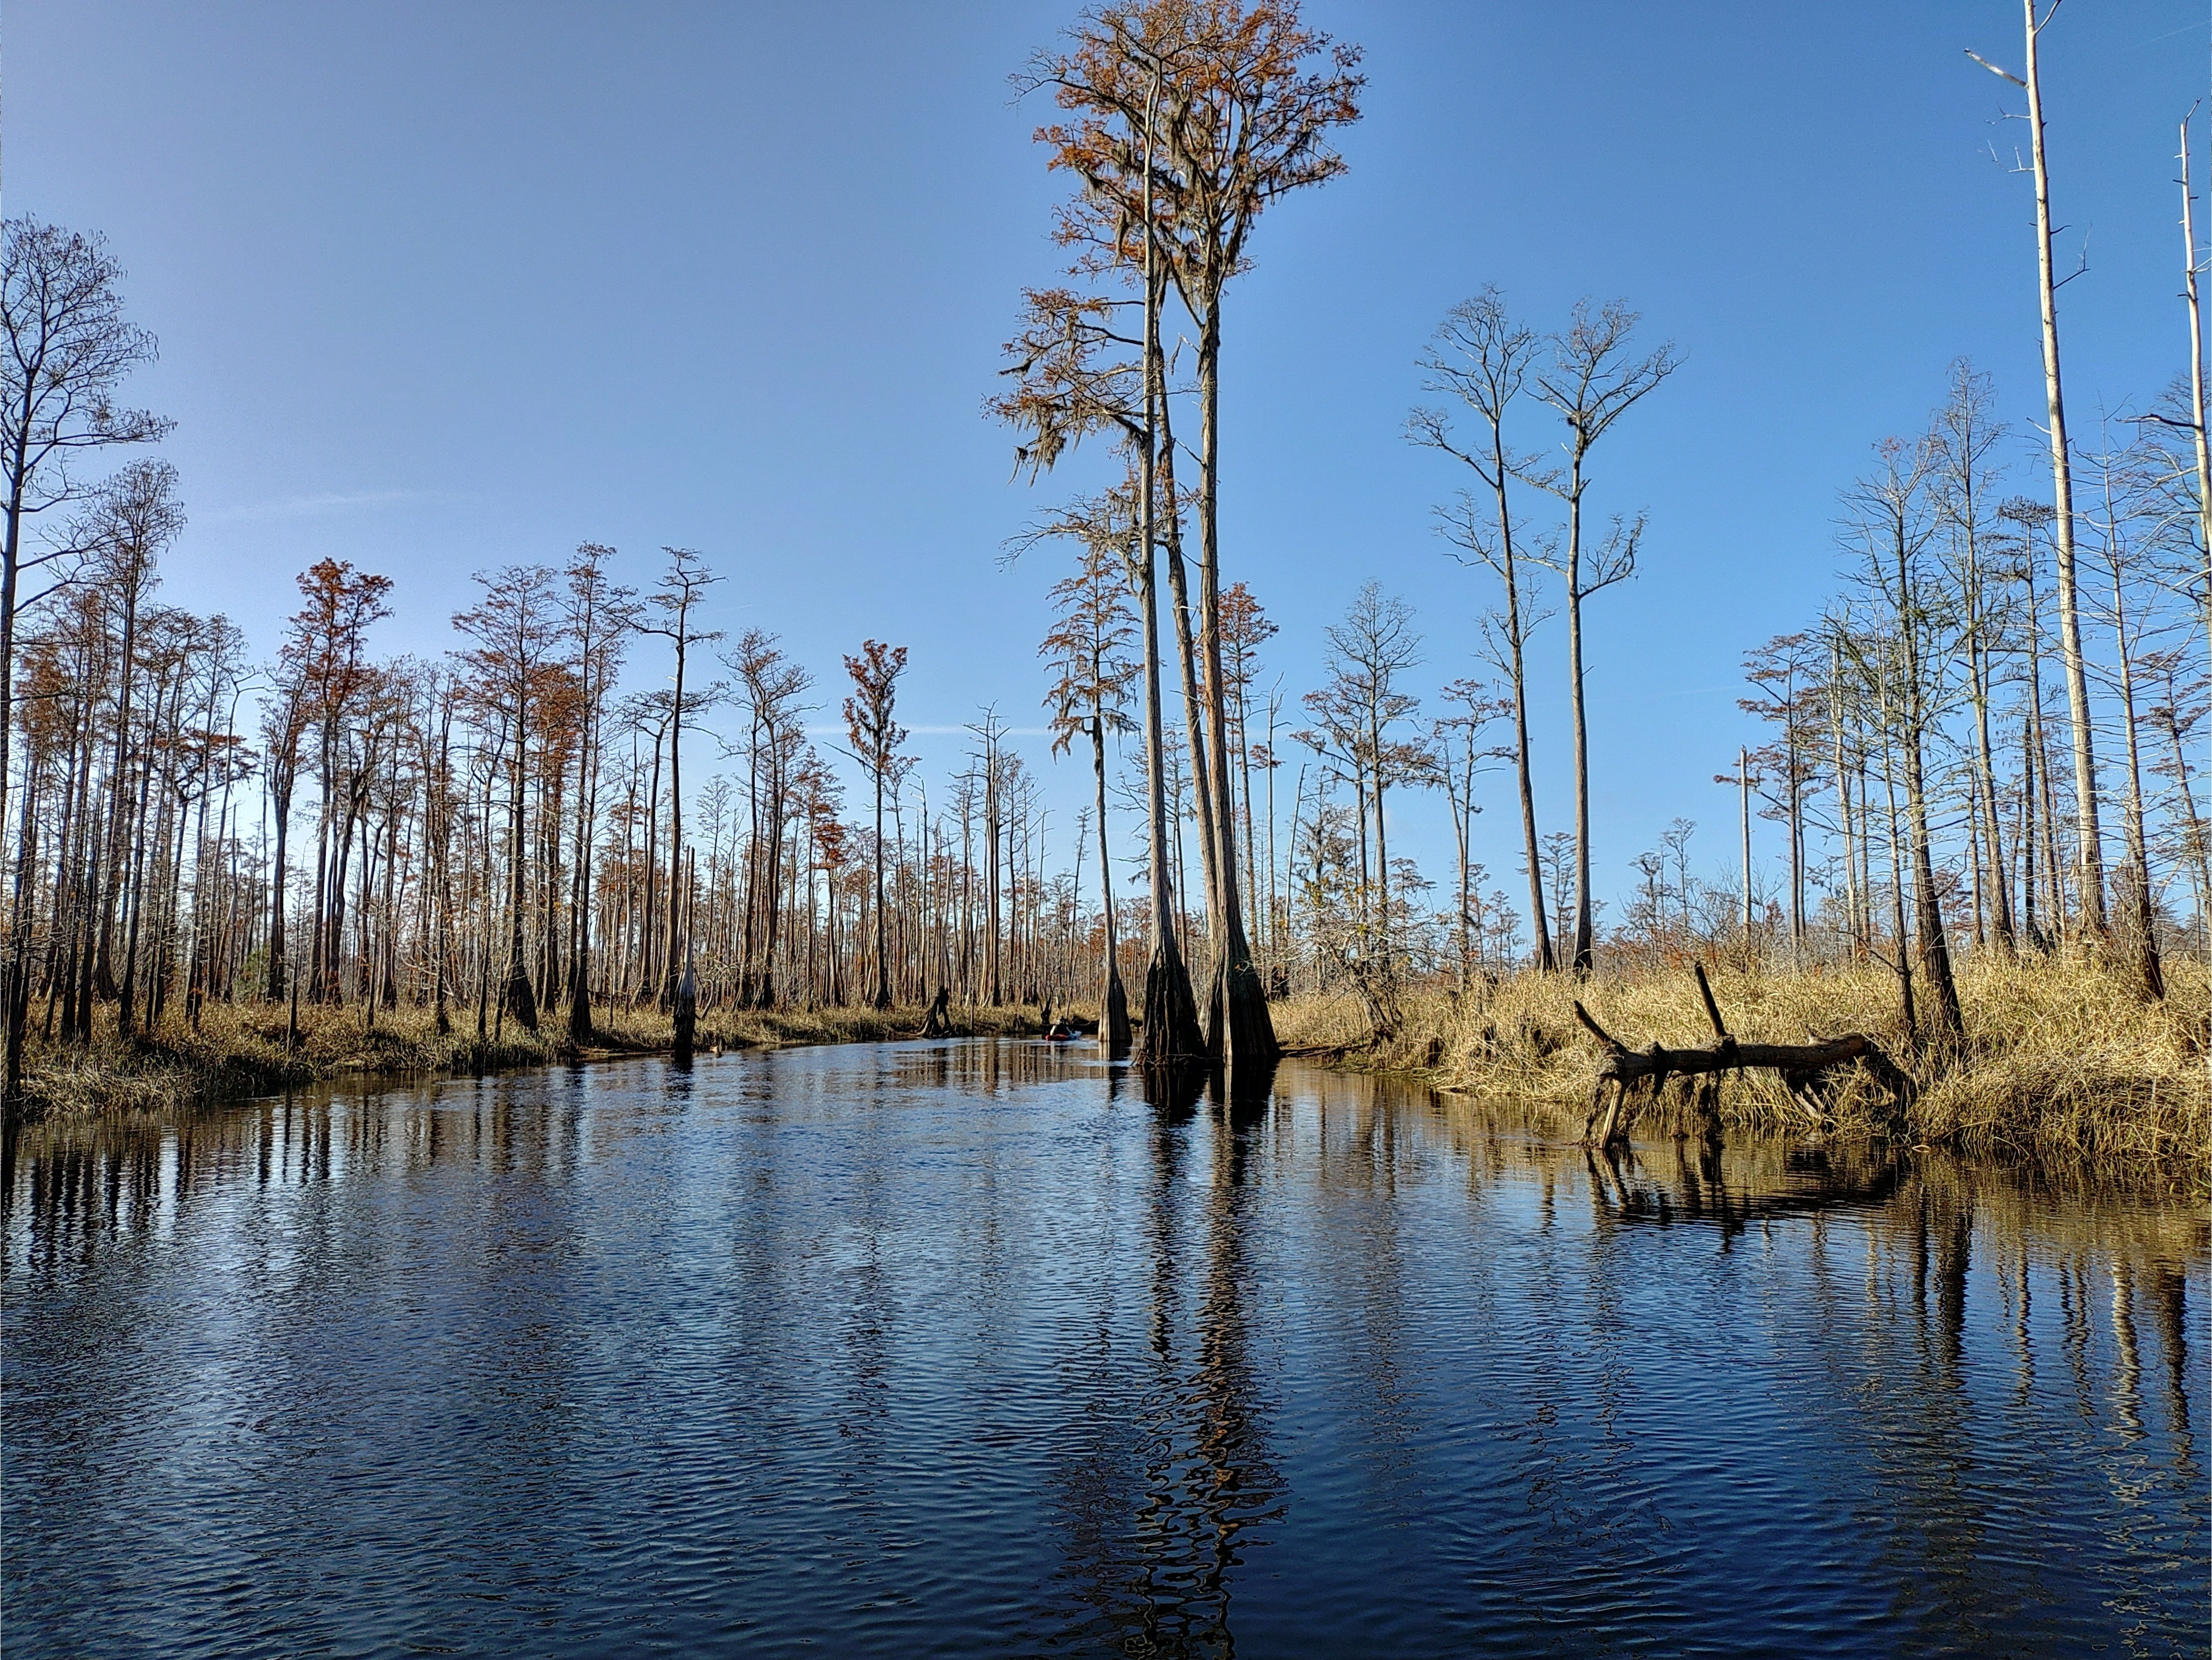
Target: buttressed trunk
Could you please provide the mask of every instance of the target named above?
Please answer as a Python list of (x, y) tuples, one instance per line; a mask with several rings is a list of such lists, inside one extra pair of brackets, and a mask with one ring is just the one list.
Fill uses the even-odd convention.
[(1169, 871), (1170, 846), (1165, 787), (1157, 575), (1159, 536), (1157, 459), (1166, 392), (1158, 331), (1163, 284), (1152, 216), (1152, 113), (1148, 107), (1146, 131), (1143, 368), (1145, 410), (1139, 440), (1139, 583), (1145, 669), (1151, 944), (1144, 998), (1143, 1032), (1136, 1059), (1147, 1067), (1168, 1068), (1202, 1056), (1203, 1044), (1188, 971), (1176, 943)]

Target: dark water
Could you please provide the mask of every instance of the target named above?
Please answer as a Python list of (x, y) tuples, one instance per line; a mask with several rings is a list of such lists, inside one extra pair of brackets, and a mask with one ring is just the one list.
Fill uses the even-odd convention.
[(1823, 1160), (1780, 1142), (1643, 1145), (1615, 1171), (1466, 1101), (1291, 1067), (1260, 1107), (1150, 1101), (1085, 1055), (1029, 1044), (805, 1049), (704, 1061), (689, 1075), (649, 1062), (255, 1106), (189, 1122), (29, 1132), (4, 1169), (4, 1389), (0, 1389), (0, 1637), (9, 1657), (594, 1654), (1662, 1655), (2203, 1654), (2208, 1620), (2206, 1223), (2201, 1207), (2036, 1192), (2014, 1176), (1925, 1156)]

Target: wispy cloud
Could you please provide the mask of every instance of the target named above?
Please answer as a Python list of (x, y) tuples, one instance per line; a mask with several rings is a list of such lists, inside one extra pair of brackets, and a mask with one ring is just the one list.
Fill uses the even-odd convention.
[(281, 498), (212, 510), (198, 516), (206, 523), (282, 520), (331, 515), (394, 506), (412, 505), (438, 499), (435, 492), (407, 489), (344, 492), (335, 491)]

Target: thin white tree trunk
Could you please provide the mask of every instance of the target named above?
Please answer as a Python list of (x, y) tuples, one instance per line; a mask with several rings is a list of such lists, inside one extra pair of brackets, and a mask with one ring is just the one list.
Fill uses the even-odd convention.
[(2049, 189), (2037, 51), (2036, 0), (2024, 0), (2026, 70), (2035, 196), (2042, 343), (2054, 488), (2054, 533), (2059, 589), (2062, 656), (2066, 677), (2078, 830), (2078, 896), (2082, 930), (2093, 937), (2106, 931), (2103, 864), (2098, 811), (2098, 793), (2087, 678), (2079, 617), (2070, 457), (2066, 432), (2056, 311)]

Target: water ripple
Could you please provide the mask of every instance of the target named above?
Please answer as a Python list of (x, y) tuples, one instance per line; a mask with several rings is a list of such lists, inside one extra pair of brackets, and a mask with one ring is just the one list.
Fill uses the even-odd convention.
[(2207, 1616), (2205, 1222), (2199, 1210), (2038, 1191), (2002, 1171), (1931, 1158), (1748, 1140), (1713, 1158), (1670, 1142), (1597, 1161), (1504, 1113), (1367, 1079), (1286, 1067), (1267, 1103), (1155, 1099), (1079, 1049), (983, 1043), (776, 1052), (672, 1067), (649, 1061), (267, 1103), (181, 1123), (53, 1127), (9, 1144), (0, 1172), (1, 1621), (11, 1655), (215, 1657), (400, 1654), (1826, 1655), (2202, 1653)]

